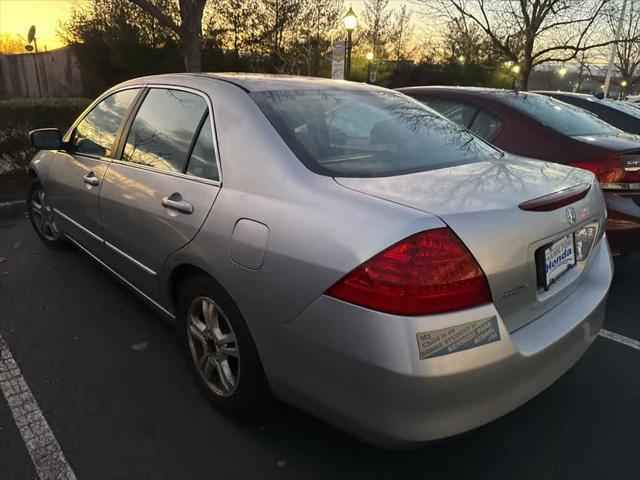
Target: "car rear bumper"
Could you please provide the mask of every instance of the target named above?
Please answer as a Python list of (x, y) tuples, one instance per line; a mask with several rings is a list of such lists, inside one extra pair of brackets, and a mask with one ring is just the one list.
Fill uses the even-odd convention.
[(632, 194), (623, 194), (615, 192), (604, 192), (604, 195), (608, 211), (608, 217), (606, 227), (607, 235), (613, 255), (618, 255), (625, 254), (640, 250), (640, 193)]
[[(277, 362), (267, 372), (274, 392), (285, 401), (296, 405), (370, 442), (391, 446), (437, 439), (455, 435), (482, 425), (503, 415), (529, 400), (554, 382), (582, 356), (598, 334), (604, 319), (607, 296), (612, 276), (612, 264), (607, 242), (602, 240), (594, 251), (590, 268), (580, 280), (581, 284), (574, 294), (533, 322), (509, 334), (493, 304), (448, 314), (425, 317), (399, 317), (378, 313), (323, 296), (307, 308), (299, 318), (287, 326), (280, 341), (287, 342), (287, 361)], [(421, 360), (416, 333), (454, 327), (473, 321), (496, 319), (501, 339), (481, 346)]]

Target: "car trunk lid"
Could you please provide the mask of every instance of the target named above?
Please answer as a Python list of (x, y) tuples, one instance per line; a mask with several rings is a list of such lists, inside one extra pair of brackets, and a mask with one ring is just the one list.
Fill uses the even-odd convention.
[[(439, 216), (464, 242), (482, 267), (487, 277), (494, 302), (508, 329), (512, 331), (532, 321), (568, 296), (579, 283), (578, 279), (589, 261), (580, 262), (546, 291), (539, 283), (540, 271), (536, 259), (536, 252), (591, 222), (604, 225), (605, 213), (602, 195), (593, 175), (586, 171), (561, 165), (509, 156), (500, 159), (467, 164), (448, 168), (398, 176), (373, 178), (335, 178), (344, 187)], [(563, 191), (578, 195), (556, 208), (538, 210), (524, 209), (521, 204), (535, 200), (544, 205), (563, 196)], [(575, 216), (569, 219), (567, 210), (570, 206)]]

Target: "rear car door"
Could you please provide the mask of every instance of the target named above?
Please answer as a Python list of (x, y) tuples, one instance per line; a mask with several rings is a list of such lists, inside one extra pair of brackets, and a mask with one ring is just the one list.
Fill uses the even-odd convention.
[(220, 189), (220, 178), (211, 105), (209, 99), (201, 92), (175, 87), (152, 87), (147, 90), (134, 115), (130, 118), (117, 155), (106, 174), (100, 197), (105, 253), (109, 265), (143, 291), (155, 295), (163, 263), (168, 256), (188, 243), (196, 234), (206, 218)]
[(141, 89), (131, 88), (111, 94), (98, 102), (67, 134), (65, 140), (68, 146), (66, 151), (58, 151), (48, 173), (46, 188), (50, 203), (56, 211), (56, 221), (65, 233), (95, 253), (99, 251), (101, 244), (101, 228), (99, 204), (99, 194), (102, 181), (115, 149), (117, 137), (124, 119)]

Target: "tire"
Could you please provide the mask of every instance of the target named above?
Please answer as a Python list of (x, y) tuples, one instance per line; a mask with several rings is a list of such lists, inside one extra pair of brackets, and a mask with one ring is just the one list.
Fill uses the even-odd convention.
[(270, 392), (253, 339), (237, 307), (218, 283), (210, 277), (203, 275), (190, 278), (180, 287), (178, 299), (178, 314), (184, 328), (186, 349), (188, 360), (197, 381), (207, 397), (217, 409), (228, 415), (243, 418), (260, 416), (266, 412), (270, 404)]
[(53, 209), (48, 203), (44, 189), (40, 181), (35, 177), (29, 185), (27, 197), (27, 208), (29, 219), (36, 233), (42, 242), (49, 247), (56, 248), (61, 248), (67, 245), (56, 224)]

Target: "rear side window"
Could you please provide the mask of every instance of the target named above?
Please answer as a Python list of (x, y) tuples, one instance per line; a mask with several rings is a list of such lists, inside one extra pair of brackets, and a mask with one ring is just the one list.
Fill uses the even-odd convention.
[(470, 105), (461, 103), (438, 99), (420, 99), (427, 105), (451, 120), (465, 127), (469, 127), (477, 111), (477, 108)]
[(469, 130), (480, 137), (488, 141), (492, 141), (497, 135), (502, 128), (502, 122), (496, 117), (484, 111), (480, 110), (477, 114), (470, 127)]
[(207, 105), (204, 99), (196, 94), (179, 90), (153, 88), (149, 91), (136, 115), (128, 134), (123, 154), (123, 160), (164, 170), (180, 172), (184, 172), (186, 167), (193, 140), (203, 117), (207, 110)]
[(206, 115), (189, 159), (186, 173), (206, 179), (211, 180), (219, 180), (219, 175), (215, 152), (210, 116)]
[(377, 90), (354, 90), (297, 90), (256, 92), (251, 95), (275, 128), (301, 161), (312, 171), (326, 176), (361, 177), (389, 176), (428, 170), (500, 157), (501, 153), (456, 124), (441, 117), (421, 103), (397, 92)]
[(112, 156), (115, 138), (121, 123), (138, 93), (140, 89), (128, 89), (110, 95), (97, 104), (78, 124), (70, 141), (73, 152), (106, 157)]
[(506, 93), (499, 98), (502, 102), (531, 117), (543, 124), (567, 136), (576, 136), (606, 134), (615, 134), (619, 131), (595, 116), (580, 108), (544, 95), (519, 93)]

